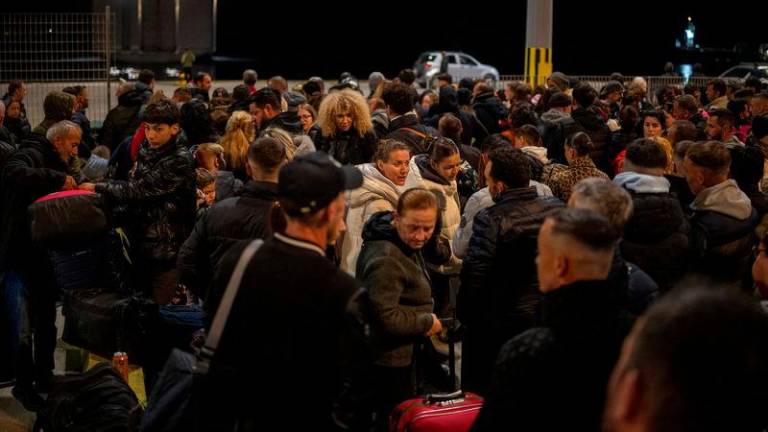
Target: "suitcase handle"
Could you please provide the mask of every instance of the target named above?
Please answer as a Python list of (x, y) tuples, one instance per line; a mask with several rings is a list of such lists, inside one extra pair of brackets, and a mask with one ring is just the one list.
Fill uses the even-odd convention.
[(452, 400), (464, 398), (465, 394), (462, 390), (458, 390), (450, 393), (445, 393), (429, 394), (424, 397), (425, 404), (431, 404), (450, 401)]

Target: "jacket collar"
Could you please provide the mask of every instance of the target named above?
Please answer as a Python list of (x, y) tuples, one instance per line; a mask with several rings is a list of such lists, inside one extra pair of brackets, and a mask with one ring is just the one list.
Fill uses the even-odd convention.
[(568, 330), (571, 326), (594, 319), (598, 315), (617, 310), (616, 297), (610, 280), (590, 280), (586, 281), (578, 281), (558, 288), (545, 294), (542, 306), (542, 322), (548, 326)]
[(538, 195), (535, 187), (525, 187), (521, 188), (516, 188), (508, 189), (501, 193), (498, 197), (494, 198), (494, 202), (498, 204), (501, 203), (510, 201), (531, 200), (536, 199)]
[(316, 252), (323, 257), (327, 257), (325, 253), (320, 247), (315, 244), (302, 240), (287, 236), (283, 234), (279, 233), (275, 233), (273, 237), (277, 240), (292, 246)]
[(241, 196), (250, 198), (265, 199), (263, 200), (273, 201), (277, 201), (277, 190), (278, 186), (277, 183), (248, 180), (245, 185)]
[(389, 131), (394, 131), (401, 128), (406, 127), (410, 127), (418, 125), (418, 118), (414, 112), (410, 112), (403, 115), (395, 117), (390, 120)]

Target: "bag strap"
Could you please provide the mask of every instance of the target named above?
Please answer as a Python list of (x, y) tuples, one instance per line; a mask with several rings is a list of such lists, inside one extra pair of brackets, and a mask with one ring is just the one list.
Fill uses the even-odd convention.
[(240, 257), (226, 288), (226, 290), (218, 307), (209, 332), (205, 342), (205, 346), (210, 352), (214, 352), (217, 348), (227, 320), (241, 283), (244, 272), (254, 255), (263, 244), (263, 240), (259, 239), (255, 239), (245, 248)]
[(429, 136), (428, 135), (417, 130), (413, 128), (408, 127), (404, 127), (401, 129), (408, 131), (417, 136), (423, 139), (427, 138)]

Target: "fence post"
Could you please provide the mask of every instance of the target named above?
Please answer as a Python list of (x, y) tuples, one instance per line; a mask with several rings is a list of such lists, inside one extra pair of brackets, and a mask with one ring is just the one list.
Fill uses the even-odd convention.
[(111, 75), (110, 71), (111, 67), (111, 31), (110, 27), (111, 9), (108, 4), (105, 8), (105, 41), (106, 63), (106, 72), (107, 94), (107, 113), (111, 106)]

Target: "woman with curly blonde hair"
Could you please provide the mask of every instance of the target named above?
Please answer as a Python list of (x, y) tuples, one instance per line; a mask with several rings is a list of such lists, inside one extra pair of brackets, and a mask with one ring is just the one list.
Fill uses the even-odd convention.
[(317, 136), (315, 144), (316, 148), (329, 154), (341, 163), (346, 164), (359, 164), (371, 162), (377, 146), (377, 138), (372, 125), (370, 110), (366, 101), (361, 94), (353, 90), (346, 89), (341, 91), (328, 94), (321, 103), (318, 116), (318, 123), (321, 128), (321, 133)]
[(246, 170), (248, 148), (250, 144), (255, 138), (255, 130), (250, 113), (242, 111), (235, 111), (227, 122), (225, 135), (219, 140), (219, 144), (224, 148), (224, 158), (226, 162), (226, 166), (234, 173), (235, 177), (243, 181), (248, 181), (248, 176)]

